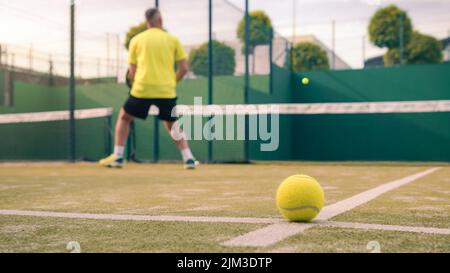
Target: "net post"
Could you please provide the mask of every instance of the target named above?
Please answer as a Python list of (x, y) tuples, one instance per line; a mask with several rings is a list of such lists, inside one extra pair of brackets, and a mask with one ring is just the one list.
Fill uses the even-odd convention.
[[(249, 5), (249, 0), (245, 0), (245, 65), (244, 88), (244, 104), (249, 104), (248, 98), (249, 94), (249, 61), (250, 33), (249, 35), (250, 28)], [(245, 118), (245, 129), (244, 152), (244, 160), (245, 162), (249, 161), (249, 146), (248, 135), (249, 117), (246, 113)]]
[[(213, 18), (212, 17), (212, 0), (208, 0), (208, 32), (209, 30), (208, 37), (208, 105), (214, 104), (213, 103), (213, 57), (214, 59), (213, 52), (213, 39), (212, 22)], [(213, 149), (212, 140), (208, 140), (208, 162), (212, 162), (213, 157), (213, 153), (212, 149)], [(211, 117), (208, 117), (208, 125), (211, 126), (211, 123), (210, 122), (212, 118), (212, 114)], [(208, 131), (209, 132), (211, 132), (211, 127), (210, 127)]]
[(75, 162), (76, 154), (76, 146), (75, 133), (76, 135), (75, 126), (75, 0), (71, 0), (70, 5), (70, 69), (69, 92), (69, 117), (70, 115), (69, 122), (69, 162)]

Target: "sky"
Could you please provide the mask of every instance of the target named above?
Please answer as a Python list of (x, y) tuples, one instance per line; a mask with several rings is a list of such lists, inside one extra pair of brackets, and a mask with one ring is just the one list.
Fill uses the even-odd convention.
[[(332, 21), (335, 20), (335, 46), (337, 54), (354, 68), (362, 67), (363, 51), (366, 57), (378, 56), (383, 51), (372, 46), (362, 37), (367, 36), (367, 24), (372, 14), (381, 6), (393, 3), (406, 10), (411, 17), (415, 28), (420, 31), (441, 38), (450, 36), (450, 0), (296, 0), (296, 35), (313, 34), (327, 46), (332, 47)], [(0, 0), (0, 44), (9, 44), (11, 48), (24, 51), (31, 46), (37, 51), (41, 51), (63, 59), (67, 56), (69, 48), (69, 0)], [(94, 58), (106, 58), (108, 54), (107, 48), (109, 40), (110, 56), (116, 56), (116, 49), (119, 45), (121, 58), (125, 61), (126, 51), (122, 45), (125, 34), (130, 26), (142, 22), (145, 9), (153, 5), (153, 1), (135, 0), (77, 0), (77, 55), (87, 59)], [(207, 0), (160, 0), (166, 29), (179, 37), (185, 45), (206, 42), (208, 33)], [(244, 0), (214, 0), (214, 36), (220, 40), (236, 40), (235, 28), (242, 15)], [(250, 10), (263, 9), (270, 16), (277, 32), (285, 36), (291, 36), (293, 32), (293, 0), (250, 0)], [(107, 32), (111, 34), (107, 40)]]

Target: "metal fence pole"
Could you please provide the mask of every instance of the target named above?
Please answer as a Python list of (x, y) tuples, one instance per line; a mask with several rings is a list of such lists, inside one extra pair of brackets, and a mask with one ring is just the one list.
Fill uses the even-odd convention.
[(97, 58), (97, 77), (100, 78), (101, 76), (101, 59), (99, 58)]
[(335, 20), (332, 20), (332, 53), (331, 51), (332, 55), (331, 60), (332, 64), (332, 68), (333, 70), (335, 69), (336, 61), (336, 56), (335, 49), (336, 51), (335, 44)]
[(107, 54), (106, 63), (107, 61), (106, 67), (107, 65), (106, 70), (108, 72), (106, 72), (108, 79), (111, 75), (110, 66), (111, 66), (111, 62), (110, 57), (111, 59), (110, 38), (110, 33), (106, 33), (106, 56)]
[(120, 51), (121, 47), (120, 43), (121, 45), (120, 35), (118, 34), (114, 34), (114, 35), (116, 38), (116, 82), (119, 82), (120, 72), (121, 60), (121, 56)]
[[(250, 28), (249, 5), (249, 0), (245, 0), (245, 66), (244, 89), (244, 104), (249, 104), (249, 88), (250, 90), (249, 81), (249, 63), (250, 41)], [(244, 161), (249, 161), (249, 146), (248, 135), (249, 117), (247, 114), (245, 117), (245, 129), (244, 152)]]
[[(213, 9), (212, 4), (212, 0), (209, 0), (208, 24), (208, 28), (209, 34), (208, 41), (208, 105), (214, 104), (213, 103), (213, 72), (214, 74), (213, 67), (213, 38), (212, 19), (213, 21), (212, 14)], [(212, 162), (213, 157), (213, 153), (212, 148), (213, 150), (212, 140), (208, 140), (208, 162)], [(211, 124), (210, 122), (212, 118), (212, 116), (208, 118), (208, 123), (210, 127), (208, 131), (210, 134), (211, 132)]]
[(33, 71), (33, 44), (31, 44), (29, 50), (29, 70), (32, 71)]
[[(445, 60), (450, 61), (450, 44), (448, 45), (447, 46), (447, 59)], [(450, 30), (448, 30), (448, 37), (450, 37)]]
[(363, 68), (365, 68), (366, 54), (366, 37), (367, 36), (363, 35), (362, 40), (362, 64)]
[(399, 39), (399, 47), (400, 61), (400, 65), (403, 65), (404, 61), (404, 16), (401, 16), (400, 19)]
[(4, 104), (2, 105), (9, 107), (13, 106), (14, 90), (14, 71), (13, 69), (11, 70), (6, 70), (4, 76)]
[(54, 66), (52, 58), (52, 56), (50, 53), (49, 58), (49, 86), (53, 86), (54, 84)]
[(76, 136), (75, 119), (75, 0), (71, 0), (70, 5), (70, 70), (69, 93), (69, 109), (70, 114), (69, 125), (69, 161), (74, 162), (76, 158), (76, 139), (75, 134)]
[(294, 56), (295, 58), (294, 53), (295, 46), (293, 43), (288, 49), (289, 57), (290, 55), (289, 60), (289, 68), (292, 73), (294, 70)]
[(273, 66), (273, 47), (274, 33), (273, 28), (270, 28), (270, 32), (269, 53), (269, 93), (272, 94), (273, 92), (273, 81), (274, 77)]
[(4, 62), (6, 67), (8, 67), (10, 63), (9, 61), (9, 57), (8, 48), (6, 45), (4, 51), (5, 58), (5, 62)]

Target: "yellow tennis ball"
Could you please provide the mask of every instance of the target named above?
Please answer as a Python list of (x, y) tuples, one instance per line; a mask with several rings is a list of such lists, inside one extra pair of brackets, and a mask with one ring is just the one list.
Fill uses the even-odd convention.
[(312, 177), (305, 175), (293, 175), (284, 180), (279, 187), (276, 194), (276, 200), (278, 209), (283, 216), (292, 221), (308, 222), (314, 219), (318, 215), (324, 204), (324, 193), (322, 188), (318, 182)]
[(305, 77), (302, 79), (303, 86), (304, 85), (310, 84), (309, 83), (309, 78)]

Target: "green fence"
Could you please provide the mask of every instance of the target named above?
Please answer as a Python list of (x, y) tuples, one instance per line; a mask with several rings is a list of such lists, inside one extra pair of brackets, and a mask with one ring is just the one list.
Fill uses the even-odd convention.
[[(450, 112), (446, 112), (415, 113), (359, 114), (297, 115), (292, 119), (293, 141), (297, 144), (292, 146), (293, 151), (292, 160), (357, 160), (420, 161), (450, 161)], [(400, 101), (450, 100), (450, 65), (445, 63), (440, 65), (426, 65), (346, 71), (330, 71), (305, 73), (293, 76), (293, 97), (292, 102), (299, 103), (373, 102)], [(301, 77), (309, 77), (311, 83), (305, 86), (300, 84)]]
[[(279, 148), (273, 152), (260, 152), (261, 141), (249, 141), (249, 159), (254, 160), (328, 160), (450, 161), (450, 111), (439, 112), (407, 113), (361, 113), (280, 115)], [(311, 72), (293, 75), (288, 71), (275, 66), (273, 70), (273, 89), (271, 93), (264, 87), (269, 79), (258, 75), (253, 78), (248, 99), (251, 104), (286, 103), (335, 103), (425, 101), (434, 100), (450, 100), (450, 64), (362, 70)], [(67, 123), (42, 123), (37, 127), (0, 125), (0, 160), (62, 160), (67, 159), (68, 135)], [(95, 160), (109, 153), (105, 136), (105, 125), (108, 134), (112, 136), (117, 113), (128, 95), (126, 86), (110, 83), (104, 84), (82, 85), (77, 87), (77, 109), (84, 109), (102, 107), (114, 107), (113, 126), (108, 128), (105, 120), (77, 121), (77, 158)], [(15, 82), (15, 103), (13, 107), (0, 106), (0, 114), (65, 110), (68, 106), (68, 92), (66, 87), (51, 87)], [(240, 104), (244, 102), (243, 77), (235, 76), (219, 76), (214, 78), (214, 104)], [(135, 121), (136, 160), (151, 161), (155, 159), (154, 141), (155, 137), (154, 117), (150, 117), (145, 121)], [(212, 142), (213, 161), (228, 162), (245, 160), (244, 141), (223, 141)], [(191, 105), (194, 97), (201, 97), (207, 104), (206, 78), (185, 80), (178, 88), (179, 103)], [(180, 156), (168, 134), (159, 126), (159, 160), (179, 160)], [(190, 142), (195, 155), (201, 160), (206, 160), (208, 155), (208, 144), (206, 140)], [(310, 79), (310, 85), (303, 85), (299, 82), (303, 76)]]

